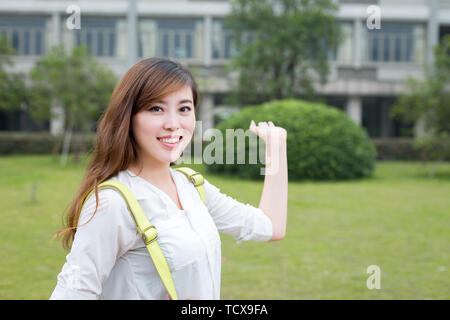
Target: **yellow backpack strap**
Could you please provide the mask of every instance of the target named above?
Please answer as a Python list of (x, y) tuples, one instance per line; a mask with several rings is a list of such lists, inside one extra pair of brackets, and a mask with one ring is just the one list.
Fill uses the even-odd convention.
[(204, 179), (201, 173), (197, 172), (190, 168), (186, 167), (179, 167), (181, 168), (176, 168), (174, 169), (184, 174), (194, 185), (199, 193), (200, 197), (205, 204), (206, 199), (205, 198), (204, 183)]
[[(142, 237), (152, 260), (159, 275), (166, 289), (172, 300), (178, 300), (177, 295), (169, 267), (162, 251), (157, 241), (157, 233), (156, 228), (152, 225), (150, 223), (136, 199), (130, 190), (122, 183), (116, 180), (108, 180), (98, 185), (98, 190), (108, 189), (112, 189), (118, 192), (126, 202), (127, 208), (133, 219), (136, 225), (137, 230)], [(92, 190), (83, 202), (83, 206), (85, 202), (93, 192)]]

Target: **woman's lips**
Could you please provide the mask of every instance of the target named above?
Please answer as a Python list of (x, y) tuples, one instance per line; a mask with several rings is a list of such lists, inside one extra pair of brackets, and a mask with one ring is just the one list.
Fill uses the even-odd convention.
[(174, 143), (164, 142), (160, 140), (162, 138), (157, 138), (158, 141), (166, 148), (170, 150), (171, 150), (177, 147), (180, 143), (182, 139), (182, 136), (180, 136), (178, 141)]

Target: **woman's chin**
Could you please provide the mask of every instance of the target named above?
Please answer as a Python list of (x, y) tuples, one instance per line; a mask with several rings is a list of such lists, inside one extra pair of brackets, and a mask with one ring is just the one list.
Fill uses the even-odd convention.
[(172, 163), (176, 162), (179, 158), (180, 160), (181, 154), (177, 153), (178, 154), (174, 154), (170, 156), (165, 159), (165, 162)]

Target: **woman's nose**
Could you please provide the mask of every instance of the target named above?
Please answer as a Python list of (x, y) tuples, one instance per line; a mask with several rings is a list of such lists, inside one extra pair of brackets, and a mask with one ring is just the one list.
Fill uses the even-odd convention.
[(176, 129), (180, 128), (180, 122), (179, 115), (178, 115), (174, 112), (168, 112), (164, 124), (165, 129)]

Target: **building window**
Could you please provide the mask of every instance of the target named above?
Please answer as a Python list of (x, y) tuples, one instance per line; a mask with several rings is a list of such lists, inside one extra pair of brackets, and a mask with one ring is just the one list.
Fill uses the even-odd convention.
[[(239, 53), (233, 41), (231, 30), (226, 29), (225, 20), (213, 19), (213, 25), (211, 34), (212, 44), (211, 42), (212, 54), (212, 59), (229, 59), (235, 56)], [(331, 46), (323, 41), (320, 46), (320, 50), (327, 52), (327, 59), (334, 61), (338, 59), (339, 54), (339, 50), (338, 46)], [(242, 33), (242, 39), (243, 43), (251, 43), (255, 38), (254, 32), (248, 31)], [(314, 58), (317, 56), (313, 53), (312, 56)]]
[(211, 42), (212, 48), (212, 59), (229, 59), (235, 53), (235, 49), (232, 43), (232, 39), (231, 32), (225, 28), (225, 24), (223, 20), (213, 20), (213, 31), (211, 34), (212, 44)]
[(6, 17), (4, 16), (0, 18), (0, 37), (5, 36), (7, 37), (10, 44), (16, 51), (18, 55), (29, 56), (39, 56), (45, 54), (46, 45), (44, 36), (46, 27), (46, 22), (47, 18), (43, 17), (28, 17), (24, 16), (18, 17)]
[(112, 57), (116, 56), (116, 25), (117, 21), (115, 19), (101, 18), (90, 18), (81, 18), (81, 28), (78, 30), (75, 29), (75, 43), (77, 46), (86, 45), (88, 49), (89, 54), (101, 57)]
[(159, 20), (157, 23), (156, 52), (156, 56), (161, 56), (177, 58), (194, 58), (194, 48), (196, 28), (196, 20)]
[[(211, 39), (212, 59), (229, 59), (239, 54), (239, 51), (236, 47), (234, 43), (231, 30), (227, 29), (224, 20), (220, 20), (216, 19), (218, 20), (213, 20), (213, 30), (211, 34)], [(248, 44), (255, 40), (255, 34), (251, 31), (246, 31), (242, 33), (242, 42)]]
[(412, 62), (413, 60), (415, 47), (414, 34), (414, 25), (410, 24), (392, 24), (384, 23), (381, 29), (368, 30), (368, 60), (376, 62)]

